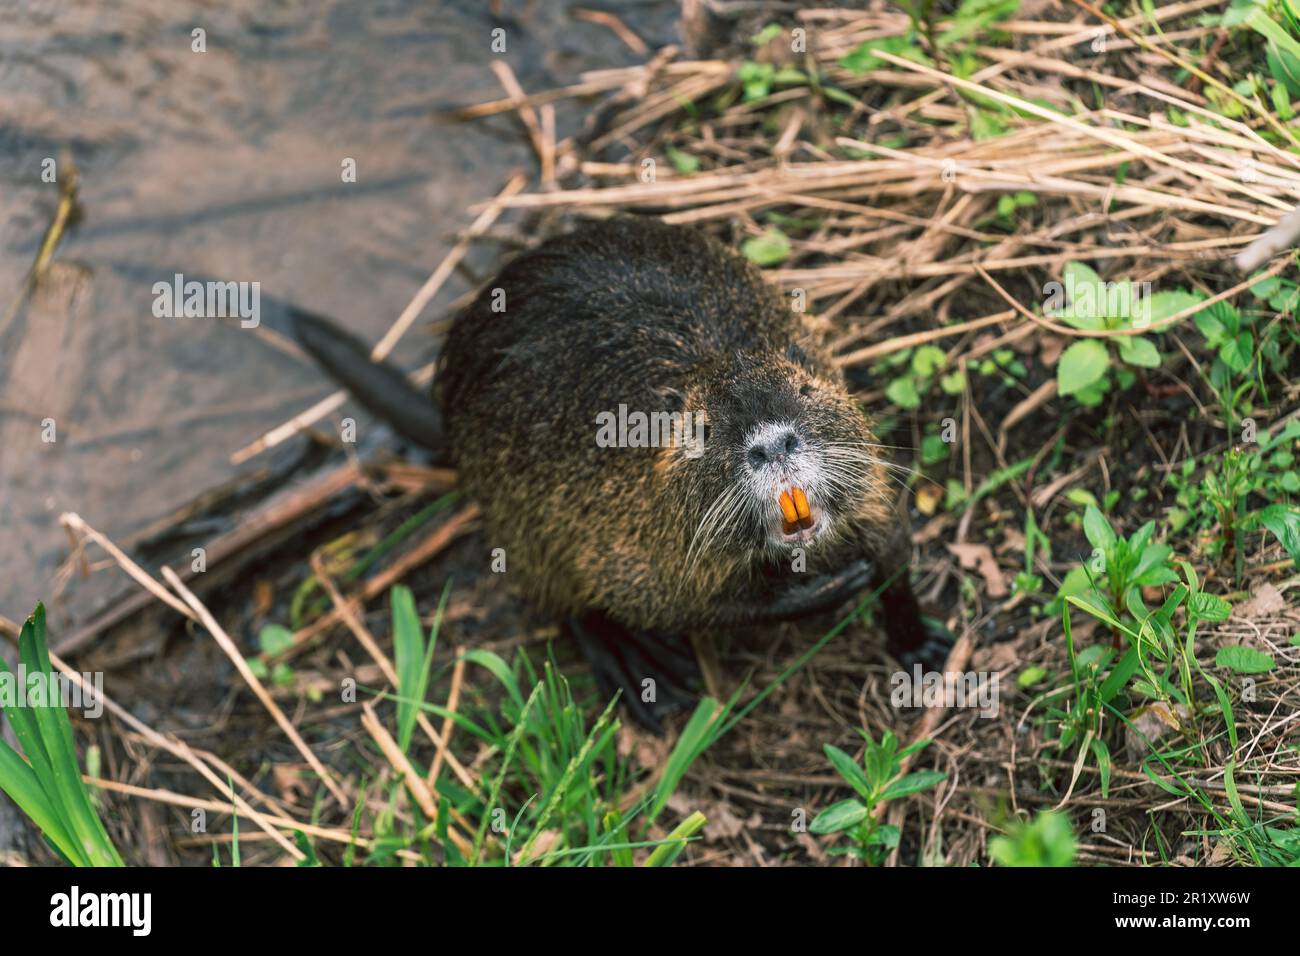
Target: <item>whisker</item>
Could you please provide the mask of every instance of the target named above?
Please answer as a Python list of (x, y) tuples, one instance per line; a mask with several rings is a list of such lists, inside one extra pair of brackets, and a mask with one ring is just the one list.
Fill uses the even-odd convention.
[(678, 593), (694, 571), (702, 555), (717, 535), (717, 527), (724, 514), (734, 510), (735, 503), (743, 493), (743, 487), (732, 483), (717, 496), (706, 511), (694, 533), (688, 551), (681, 578), (679, 580)]

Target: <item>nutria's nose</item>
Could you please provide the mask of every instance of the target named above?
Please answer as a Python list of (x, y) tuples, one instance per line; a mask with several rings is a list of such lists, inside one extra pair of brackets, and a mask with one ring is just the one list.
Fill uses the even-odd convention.
[(756, 471), (771, 463), (784, 461), (798, 451), (801, 445), (800, 439), (792, 428), (766, 430), (748, 449), (748, 460), (752, 469)]

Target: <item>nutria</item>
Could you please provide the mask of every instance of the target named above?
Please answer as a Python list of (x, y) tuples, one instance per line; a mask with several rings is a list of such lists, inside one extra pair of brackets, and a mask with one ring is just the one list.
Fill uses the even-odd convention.
[[(910, 526), (894, 494), (868, 418), (851, 397), (830, 357), (796, 311), (750, 262), (701, 232), (648, 219), (621, 218), (582, 227), (516, 256), (453, 323), (441, 356), (433, 403), (415, 394), (397, 369), (369, 362), (366, 346), (317, 317), (299, 312), (294, 327), (303, 345), (363, 403), (458, 469), (461, 486), (481, 506), (489, 547), (504, 549), (507, 571), (534, 603), (566, 620), (606, 690), (622, 689), (632, 715), (647, 727), (691, 699), (684, 686), (696, 673), (686, 633), (693, 628), (784, 620), (832, 609), (870, 587), (879, 587), (889, 650), (905, 664), (940, 665), (946, 647), (943, 629), (923, 623), (909, 580)], [(628, 434), (611, 423), (647, 418), (676, 427)]]

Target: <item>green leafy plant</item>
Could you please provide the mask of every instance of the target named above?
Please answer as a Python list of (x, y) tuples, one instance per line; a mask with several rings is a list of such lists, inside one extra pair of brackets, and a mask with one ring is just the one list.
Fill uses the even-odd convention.
[[(1237, 544), (1240, 534), (1262, 527), (1273, 533), (1296, 560), (1300, 562), (1300, 516), (1288, 502), (1300, 492), (1300, 476), (1295, 451), (1300, 440), (1300, 421), (1292, 421), (1275, 433), (1261, 431), (1254, 436), (1256, 441), (1200, 461), (1188, 458), (1178, 470), (1169, 472), (1166, 480), (1175, 491), (1176, 507), (1168, 512), (1172, 530), (1205, 534), (1209, 539), (1203, 550), (1228, 560), (1238, 554)], [(1253, 511), (1250, 504), (1262, 499), (1267, 504)], [(1209, 538), (1210, 529), (1218, 530)]]
[(959, 370), (945, 374), (944, 370), (947, 363), (946, 352), (935, 346), (925, 345), (914, 349), (904, 349), (890, 357), (881, 368), (888, 369), (901, 369), (886, 388), (886, 397), (900, 407), (908, 410), (920, 407), (922, 397), (937, 380), (945, 394), (960, 394), (965, 384)]
[(861, 75), (885, 65), (885, 61), (874, 54), (879, 51), (928, 65), (932, 64), (931, 59), (917, 46), (915, 33), (910, 35), (883, 37), (865, 41), (839, 60), (839, 65), (857, 75)]
[[(1165, 544), (1152, 541), (1156, 522), (1148, 521), (1127, 538), (1118, 535), (1098, 508), (1090, 504), (1084, 509), (1083, 530), (1094, 551), (1081, 570), (1083, 580), (1067, 576), (1063, 591), (1068, 597), (1071, 590), (1084, 601), (1097, 605), (1110, 617), (1117, 620), (1128, 614), (1141, 621), (1148, 613), (1140, 591), (1145, 587), (1156, 587), (1176, 581), (1178, 577), (1171, 563), (1172, 548)], [(1119, 646), (1118, 630), (1113, 630), (1115, 646)]]
[(981, 359), (974, 368), (980, 375), (997, 377), (1005, 386), (1014, 387), (1017, 379), (1023, 378), (1028, 371), (1012, 349), (995, 349), (988, 358)]
[[(1046, 314), (1072, 327), (1088, 331), (1117, 331), (1142, 327), (1135, 323), (1155, 321), (1165, 313), (1172, 314), (1177, 307), (1168, 297), (1152, 296), (1145, 300), (1139, 294), (1140, 289), (1129, 280), (1104, 281), (1089, 266), (1071, 261), (1064, 266), (1062, 290), (1051, 297), (1045, 307)], [(1140, 335), (1124, 335), (1108, 338), (1091, 337), (1078, 339), (1061, 354), (1057, 368), (1058, 393), (1073, 396), (1083, 406), (1096, 406), (1112, 386), (1111, 374), (1122, 389), (1130, 387), (1135, 379), (1132, 368), (1154, 368), (1160, 366), (1161, 358), (1155, 343), (1148, 337)]]
[[(1127, 539), (1116, 534), (1099, 510), (1090, 503), (1085, 512), (1084, 531), (1094, 548), (1093, 557), (1068, 575), (1060, 591), (1063, 634), (1071, 667), (1071, 681), (1064, 689), (1045, 692), (1048, 721), (1055, 726), (1055, 742), (1059, 752), (1076, 751), (1074, 775), (1076, 780), (1089, 756), (1097, 762), (1103, 798), (1107, 795), (1112, 762), (1103, 720), (1108, 713), (1117, 714), (1116, 703), (1120, 695), (1131, 691), (1169, 705), (1170, 714), (1191, 713), (1195, 708), (1192, 679), (1197, 672), (1213, 687), (1221, 710), (1230, 715), (1230, 706), (1221, 685), (1202, 669), (1195, 656), (1195, 638), (1198, 622), (1224, 620), (1231, 608), (1218, 597), (1200, 592), (1194, 570), (1183, 564), (1186, 583), (1179, 583), (1154, 612), (1146, 607), (1141, 588), (1173, 584), (1180, 581), (1169, 546), (1151, 541), (1155, 522), (1146, 523)], [(1081, 650), (1075, 647), (1070, 607), (1081, 609), (1108, 627), (1112, 636), (1111, 646), (1094, 645)], [(1065, 692), (1073, 697), (1063, 708), (1055, 702)], [(1180, 607), (1185, 617), (1181, 629), (1174, 624)]]
[(1002, 468), (996, 469), (969, 494), (960, 482), (950, 478), (946, 486), (945, 508), (954, 511), (969, 509), (981, 500), (1011, 482), (1030, 469), (1034, 463), (1032, 457), (1027, 457)]
[(920, 449), (920, 460), (923, 465), (928, 466), (935, 465), (948, 460), (952, 454), (953, 443), (944, 440), (940, 425), (932, 422), (927, 428), (927, 432), (923, 437)]
[[(1226, 731), (1228, 751), (1235, 754), (1240, 743), (1232, 703), (1223, 684), (1201, 664), (1196, 655), (1197, 633), (1202, 624), (1225, 621), (1232, 611), (1229, 602), (1202, 590), (1193, 567), (1182, 563), (1183, 579), (1159, 607), (1134, 626), (1122, 623), (1075, 597), (1069, 602), (1125, 632), (1129, 648), (1099, 683), (1097, 677), (1116, 656), (1112, 648), (1094, 647), (1075, 653), (1068, 607), (1062, 616), (1074, 679), (1075, 703), (1060, 722), (1062, 744), (1081, 740), (1074, 770), (1075, 780), (1089, 752), (1097, 756), (1103, 799), (1107, 796), (1110, 773), (1109, 753), (1102, 738), (1102, 721), (1107, 714), (1144, 740), (1151, 752), (1140, 767), (1148, 780), (1169, 794), (1198, 803), (1213, 825), (1195, 833), (1216, 837), (1251, 865), (1295, 865), (1300, 841), (1294, 828), (1284, 829), (1273, 825), (1284, 820), (1294, 823), (1294, 812), (1265, 819), (1261, 806), (1254, 817), (1248, 814), (1236, 790), (1233, 760), (1223, 768), (1230, 813), (1220, 812), (1221, 798), (1209, 793), (1185, 771), (1189, 768), (1203, 769), (1210, 765), (1206, 744)], [(1163, 721), (1181, 729), (1179, 743), (1160, 749), (1117, 707), (1124, 691), (1158, 702)], [(1270, 655), (1244, 646), (1227, 646), (1217, 653), (1214, 666), (1236, 673), (1267, 673), (1274, 663)], [(1196, 675), (1213, 691), (1214, 701), (1198, 701), (1192, 688)], [(1213, 718), (1209, 735), (1200, 727), (1201, 718)]]
[(947, 773), (935, 771), (902, 773), (902, 760), (926, 747), (931, 741), (921, 740), (898, 751), (898, 739), (886, 730), (878, 744), (864, 731), (858, 730), (866, 744), (861, 768), (849, 754), (832, 745), (824, 745), (824, 752), (834, 768), (857, 793), (859, 797), (842, 800), (821, 811), (810, 825), (810, 832), (821, 835), (846, 832), (853, 842), (850, 846), (829, 849), (832, 855), (853, 855), (874, 866), (882, 862), (886, 854), (899, 844), (900, 833), (897, 827), (881, 824), (875, 811), (883, 803), (930, 789), (947, 778)]
[(1062, 814), (1050, 811), (1042, 811), (1031, 821), (1016, 821), (1005, 835), (994, 837), (989, 844), (989, 855), (994, 862), (1006, 867), (1068, 867), (1073, 865), (1077, 849), (1077, 841), (1067, 818)]
[[(1214, 691), (1219, 709), (1225, 718), (1231, 721), (1231, 706), (1220, 682), (1203, 669), (1195, 655), (1197, 630), (1202, 623), (1216, 623), (1228, 619), (1232, 606), (1220, 597), (1201, 590), (1197, 573), (1187, 564), (1182, 562), (1183, 581), (1177, 585), (1159, 608), (1141, 620), (1137, 629), (1129, 631), (1143, 678), (1134, 686), (1146, 696), (1174, 706), (1169, 712), (1196, 715), (1199, 705), (1194, 693), (1193, 678), (1198, 673)], [(1177, 625), (1175, 614), (1181, 607), (1183, 614), (1181, 626)], [(1230, 727), (1229, 734), (1235, 748), (1235, 729)]]
[(1213, 304), (1193, 315), (1193, 322), (1204, 338), (1207, 346), (1215, 351), (1215, 358), (1210, 370), (1210, 384), (1220, 394), (1232, 384), (1233, 378), (1247, 372), (1255, 361), (1255, 340), (1248, 323), (1238, 309), (1227, 301)]
[[(961, 0), (949, 19), (941, 22), (935, 15), (937, 5), (931, 0), (900, 0), (899, 6), (910, 16), (911, 28), (908, 34), (876, 38), (864, 42), (840, 60), (840, 65), (859, 75), (882, 65), (884, 61), (873, 55), (878, 50), (926, 64), (934, 62), (931, 57), (960, 47), (989, 30), (997, 21), (1014, 15), (1020, 6), (1020, 0)], [(922, 50), (920, 40), (923, 36), (929, 55)], [(997, 34), (989, 33), (989, 40)]]
[(1262, 509), (1255, 517), (1259, 525), (1266, 528), (1276, 536), (1288, 553), (1297, 568), (1300, 568), (1300, 508), (1279, 504), (1275, 504)]
[(737, 78), (741, 84), (743, 92), (743, 99), (748, 102), (763, 100), (769, 96), (775, 86), (791, 86), (807, 84), (810, 78), (802, 71), (792, 67), (778, 67), (772, 63), (743, 61), (737, 69)]
[(700, 165), (700, 160), (698, 156), (683, 151), (670, 144), (665, 144), (665, 152), (674, 168), (679, 174), (688, 175), (698, 172)]
[(1244, 506), (1246, 496), (1252, 488), (1251, 463), (1259, 459), (1233, 447), (1222, 456), (1220, 467), (1207, 473), (1203, 482), (1206, 499), (1215, 510), (1220, 530), (1221, 551), (1225, 560), (1230, 562), (1237, 552), (1238, 519)]
[(775, 226), (771, 226), (761, 235), (748, 238), (741, 244), (741, 251), (748, 259), (761, 266), (775, 265), (788, 258), (791, 251), (791, 243), (785, 233)]
[[(1300, 96), (1300, 45), (1295, 38), (1300, 32), (1300, 5), (1294, 0), (1277, 0), (1271, 3), (1264, 0), (1234, 0), (1219, 22), (1226, 28), (1242, 26), (1249, 28), (1265, 40), (1265, 62), (1275, 84), (1291, 96)], [(1278, 112), (1285, 120), (1291, 117), (1283, 115), (1290, 110), (1289, 96)], [(1276, 109), (1281, 97), (1275, 93), (1273, 100)]]
[(1237, 673), (1246, 674), (1268, 673), (1275, 665), (1275, 660), (1270, 654), (1242, 645), (1229, 645), (1220, 648), (1216, 654), (1215, 665)]
[(1195, 654), (1197, 630), (1202, 623), (1225, 621), (1231, 612), (1230, 604), (1218, 596), (1202, 591), (1195, 571), (1186, 562), (1181, 564), (1183, 579), (1155, 611), (1146, 611), (1135, 605), (1133, 622), (1122, 620), (1111, 608), (1105, 595), (1069, 596), (1068, 603), (1094, 616), (1123, 637), (1124, 652), (1101, 680), (1099, 676), (1116, 659), (1113, 648), (1076, 651), (1068, 606), (1063, 609), (1063, 628), (1072, 670), (1075, 699), (1072, 707), (1054, 715), (1059, 725), (1058, 747), (1064, 750), (1081, 740), (1075, 771), (1076, 778), (1089, 749), (1096, 756), (1101, 771), (1102, 795), (1106, 795), (1109, 777), (1109, 755), (1104, 739), (1102, 721), (1105, 713), (1119, 714), (1114, 705), (1119, 695), (1127, 690), (1166, 705), (1165, 714), (1184, 723), (1211, 708), (1197, 701), (1192, 681), (1197, 674), (1214, 691), (1215, 707), (1227, 723), (1228, 737), (1235, 750), (1236, 732), (1229, 698), (1221, 683), (1201, 665)]
[[(1020, 0), (961, 0), (953, 14), (950, 23), (939, 36), (938, 43), (939, 48), (947, 48), (964, 42), (988, 31), (988, 39), (992, 40), (1000, 36), (1005, 36), (1005, 32), (993, 29), (998, 21), (1014, 16), (1020, 8)], [(909, 4), (902, 4), (915, 22), (916, 18)]]
[[(5, 705), (4, 712), (23, 750), (22, 756), (0, 740), (0, 790), (4, 791), (33, 822), (64, 861), (75, 866), (123, 866), (123, 862), (94, 809), (88, 787), (81, 778), (70, 719), (53, 695), (54, 681), (46, 637), (45, 608), (40, 603), (21, 628), (18, 645), (20, 659), (30, 680), (38, 674), (46, 689), (47, 699), (40, 703), (30, 701)], [(16, 677), (0, 657), (0, 687), (15, 688)]]
[(756, 47), (763, 47), (778, 37), (784, 32), (782, 26), (778, 23), (773, 22), (767, 24), (757, 33), (750, 37), (749, 43)]
[(1000, 196), (997, 205), (996, 219), (1004, 228), (1013, 229), (1016, 224), (1017, 214), (1020, 209), (1031, 207), (1037, 204), (1037, 197), (1034, 193), (1027, 191), (1019, 191)]
[[(1069, 684), (1062, 688), (1045, 692), (1038, 699), (1047, 704), (1046, 719), (1054, 729), (1054, 741), (1059, 754), (1078, 749), (1073, 774), (1077, 778), (1090, 754), (1095, 760), (1099, 770), (1101, 792), (1104, 799), (1108, 794), (1111, 766), (1110, 752), (1105, 740), (1103, 719), (1112, 701), (1125, 689), (1139, 665), (1137, 648), (1130, 647), (1119, 659), (1114, 647), (1098, 644), (1080, 650), (1075, 647), (1069, 605), (1061, 609), (1063, 629), (1071, 671)], [(1071, 697), (1063, 707), (1055, 702), (1064, 695)]]
[(248, 658), (246, 662), (254, 675), (263, 680), (270, 680), (279, 686), (287, 686), (292, 684), (295, 676), (292, 666), (281, 660), (269, 669), (265, 659), (282, 653), (293, 646), (293, 632), (283, 626), (275, 624), (267, 624), (260, 629), (258, 636), (258, 644), (263, 656)]
[(1051, 554), (1051, 541), (1039, 528), (1033, 511), (1027, 509), (1024, 528), (1025, 545), (1024, 552), (1024, 569), (1016, 574), (1013, 584), (1014, 593), (1034, 594), (1043, 587), (1042, 577), (1034, 571), (1036, 557), (1041, 550), (1043, 562), (1050, 562)]
[[(1274, 276), (1261, 279), (1252, 285), (1250, 291), (1267, 309), (1241, 309), (1227, 301), (1211, 304), (1193, 315), (1193, 321), (1214, 358), (1196, 369), (1217, 396), (1230, 432), (1250, 414), (1260, 396), (1267, 398), (1269, 374), (1284, 381), (1289, 380), (1294, 361), (1289, 353), (1300, 343), (1300, 333), (1295, 322), (1284, 320), (1300, 302), (1300, 286), (1288, 279)], [(1200, 294), (1179, 293), (1193, 304), (1203, 299)]]
[(1275, 312), (1293, 316), (1300, 304), (1300, 284), (1291, 279), (1281, 276), (1270, 276), (1262, 278), (1250, 287), (1251, 294), (1258, 300), (1264, 301)]

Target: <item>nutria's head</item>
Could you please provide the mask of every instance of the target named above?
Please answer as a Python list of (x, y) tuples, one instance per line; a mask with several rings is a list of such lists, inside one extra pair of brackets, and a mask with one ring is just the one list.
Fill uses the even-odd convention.
[(817, 548), (839, 536), (849, 518), (861, 513), (866, 496), (884, 496), (883, 463), (866, 417), (833, 374), (817, 367), (797, 345), (780, 352), (737, 352), (699, 372), (683, 399), (687, 424), (701, 423), (703, 444), (688, 442), (662, 452), (660, 473), (672, 502), (682, 505), (692, 537), (691, 552), (721, 552), (748, 559), (760, 556), (776, 557), (796, 547)]

